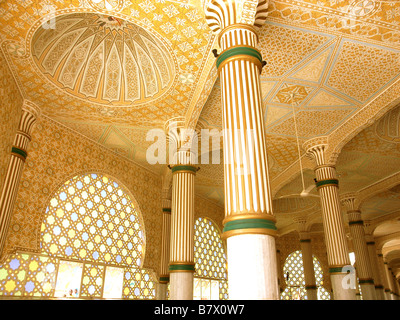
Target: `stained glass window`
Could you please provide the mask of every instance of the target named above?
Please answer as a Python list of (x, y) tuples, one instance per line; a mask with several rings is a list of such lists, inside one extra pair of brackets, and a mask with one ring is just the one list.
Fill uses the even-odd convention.
[[(288, 256), (286, 260), (283, 268), (284, 276), (287, 286), (281, 296), (281, 299), (286, 300), (300, 300), (307, 299), (307, 292), (305, 288), (305, 284), (302, 251), (295, 251)], [(320, 263), (317, 258), (313, 255), (314, 270), (317, 288), (319, 289), (317, 294), (319, 300), (329, 300), (330, 296), (327, 290), (323, 286), (323, 272)]]
[(41, 227), (40, 254), (35, 254), (20, 252), (10, 256), (0, 268), (0, 296), (22, 296), (90, 299), (94, 298), (139, 299), (155, 299), (155, 276), (153, 272), (141, 268), (145, 249), (144, 225), (140, 214), (125, 188), (108, 176), (91, 173), (77, 176), (64, 183), (50, 200)]
[(213, 299), (228, 299), (228, 290), (226, 262), (226, 257), (225, 250), (219, 231), (212, 221), (207, 218), (200, 218), (196, 220), (194, 228), (195, 237), (194, 246), (195, 265), (194, 294), (194, 299), (202, 299), (206, 300)]
[(41, 243), (43, 251), (55, 256), (71, 259), (82, 259), (86, 261), (139, 266), (141, 265), (144, 246), (143, 224), (128, 194), (120, 187), (118, 183), (105, 176), (94, 174), (90, 174), (75, 177), (64, 184), (50, 201), (41, 229), (42, 242)]

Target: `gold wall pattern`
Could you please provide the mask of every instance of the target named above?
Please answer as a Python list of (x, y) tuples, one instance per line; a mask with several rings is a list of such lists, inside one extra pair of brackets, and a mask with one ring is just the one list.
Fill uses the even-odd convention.
[(0, 49), (0, 99), (1, 103), (0, 112), (0, 137), (2, 137), (0, 140), (0, 186), (3, 186), (3, 182), (6, 174), (10, 158), (11, 150), (22, 112), (23, 99), (21, 95), (3, 54)]

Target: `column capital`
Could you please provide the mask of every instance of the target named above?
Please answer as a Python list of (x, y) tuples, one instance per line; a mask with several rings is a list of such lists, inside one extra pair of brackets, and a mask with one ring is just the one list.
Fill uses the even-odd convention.
[(19, 134), (24, 136), (29, 140), (31, 139), (31, 135), (35, 124), (37, 120), (41, 113), (40, 108), (36, 105), (28, 100), (25, 99), (23, 103), (22, 109), (22, 113), (19, 124), (17, 135)]
[[(197, 159), (198, 151), (199, 139), (202, 126), (197, 126), (195, 129), (185, 128), (185, 117), (177, 117), (167, 121), (164, 126), (164, 129), (166, 133), (166, 139), (169, 149), (169, 164), (172, 166), (181, 165), (194, 167), (195, 168), (194, 172), (198, 171), (196, 165), (198, 161)], [(191, 168), (189, 171), (193, 171)]]
[(317, 166), (321, 166), (329, 164), (326, 158), (326, 150), (328, 147), (328, 140), (326, 136), (320, 136), (308, 140), (303, 143), (303, 148), (306, 152), (306, 156), (312, 160), (314, 160)]
[(340, 196), (340, 201), (346, 210), (346, 211), (349, 215), (349, 218), (352, 213), (357, 214), (361, 214), (361, 212), (359, 208), (359, 200), (356, 193), (347, 193)]
[(213, 32), (219, 32), (228, 27), (235, 24), (244, 24), (257, 27), (261, 27), (267, 19), (269, 0), (203, 0), (203, 8), (207, 24)]
[(308, 230), (308, 222), (306, 217), (300, 216), (299, 217), (295, 217), (293, 218), (293, 222), (296, 224), (297, 230), (299, 233), (302, 232), (307, 232)]
[(41, 114), (41, 109), (34, 103), (26, 99), (24, 99), (22, 109), (25, 112), (27, 112), (31, 114), (37, 119)]
[(373, 241), (374, 237), (373, 239), (373, 233), (375, 227), (371, 222), (370, 220), (365, 220), (364, 223), (365, 228), (365, 232), (366, 236), (370, 238), (371, 239), (372, 239), (371, 241)]

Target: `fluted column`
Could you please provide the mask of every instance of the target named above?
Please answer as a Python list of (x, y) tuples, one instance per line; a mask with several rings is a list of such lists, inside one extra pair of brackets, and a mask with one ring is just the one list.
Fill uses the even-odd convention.
[(0, 200), (0, 260), (4, 258), (4, 248), (11, 218), (15, 202), (21, 177), (26, 159), (28, 155), (28, 147), (31, 140), (31, 134), (39, 114), (39, 110), (35, 105), (25, 100), (24, 103), (18, 129), (15, 137), (11, 151), (11, 157), (5, 177)]
[(393, 277), (396, 290), (395, 289), (396, 295), (396, 300), (400, 300), (400, 289), (399, 278), (398, 280), (393, 272)]
[(268, 299), (275, 300), (279, 299), (275, 239), (276, 233), (275, 218), (272, 211), (272, 203), (267, 160), (267, 152), (264, 126), (260, 75), (263, 64), (261, 54), (256, 47), (258, 41), (257, 28), (265, 22), (268, 1), (259, 1), (258, 6), (250, 7), (243, 7), (244, 1), (228, 0), (211, 0), (205, 4), (205, 14), (207, 22), (212, 30), (219, 33), (218, 39), (221, 51), (216, 61), (221, 87), (222, 114), (224, 134), (224, 174), (225, 214), (223, 236), (227, 241), (229, 292), (230, 299)]
[(368, 250), (370, 263), (374, 281), (375, 285), (376, 296), (378, 300), (385, 300), (385, 296), (384, 292), (383, 281), (379, 270), (377, 250), (373, 235), (373, 227), (368, 219), (367, 221), (364, 221), (365, 229), (365, 237)]
[(306, 151), (308, 156), (315, 160), (316, 166), (314, 170), (316, 178), (316, 184), (321, 200), (322, 216), (329, 268), (334, 298), (336, 300), (355, 300), (355, 289), (345, 284), (348, 277), (346, 266), (351, 266), (350, 262), (348, 246), (344, 228), (343, 215), (342, 217), (338, 192), (339, 185), (334, 164), (330, 163), (325, 157), (325, 153), (328, 146), (325, 139), (319, 137), (306, 141), (303, 146)]
[(316, 281), (315, 277), (313, 257), (312, 255), (311, 238), (309, 233), (307, 230), (307, 223), (305, 219), (296, 219), (297, 226), (299, 234), (300, 239), (300, 243), (302, 254), (305, 283), (305, 287), (307, 292), (307, 300), (318, 300), (318, 289), (316, 285)]
[(171, 200), (164, 198), (162, 201), (162, 225), (161, 244), (162, 242), (161, 251), (161, 260), (160, 267), (159, 284), (158, 289), (157, 300), (167, 300), (167, 288), (169, 281), (169, 270), (170, 248), (171, 224)]
[(394, 273), (392, 269), (391, 271), (391, 275), (392, 275), (394, 294), (393, 292), (394, 298), (394, 300), (399, 300), (399, 289), (398, 282)]
[(174, 163), (171, 167), (172, 175), (171, 231), (170, 256), (169, 268), (170, 280), (170, 300), (193, 300), (193, 274), (195, 270), (194, 255), (194, 180), (197, 169), (195, 165), (194, 156), (190, 151), (178, 149)]
[(390, 293), (389, 285), (387, 280), (384, 262), (382, 251), (381, 249), (377, 249), (378, 266), (379, 270), (380, 277), (382, 281), (384, 293), (384, 296), (385, 300), (391, 300)]
[(394, 288), (392, 279), (391, 274), (391, 270), (385, 257), (383, 257), (384, 261), (385, 275), (388, 283), (389, 289), (389, 295), (390, 299), (388, 300), (395, 300), (394, 293)]
[(361, 212), (356, 207), (355, 203), (356, 199), (352, 196), (342, 198), (342, 203), (346, 209), (348, 220), (354, 251), (357, 267), (357, 273), (362, 294), (363, 300), (375, 300), (377, 299), (375, 290), (373, 274), (366, 242), (364, 227), (364, 223), (361, 217)]

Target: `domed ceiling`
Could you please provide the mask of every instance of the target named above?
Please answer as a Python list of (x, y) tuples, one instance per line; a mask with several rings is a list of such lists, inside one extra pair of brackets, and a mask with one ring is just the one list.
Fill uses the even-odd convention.
[(116, 17), (92, 13), (76, 13), (63, 15), (56, 18), (57, 28), (39, 28), (35, 33), (32, 39), (32, 57), (40, 71), (54, 84), (77, 97), (89, 100), (94, 103), (124, 106), (149, 102), (162, 96), (172, 84), (174, 77), (173, 60), (166, 46), (159, 40), (139, 26)]

